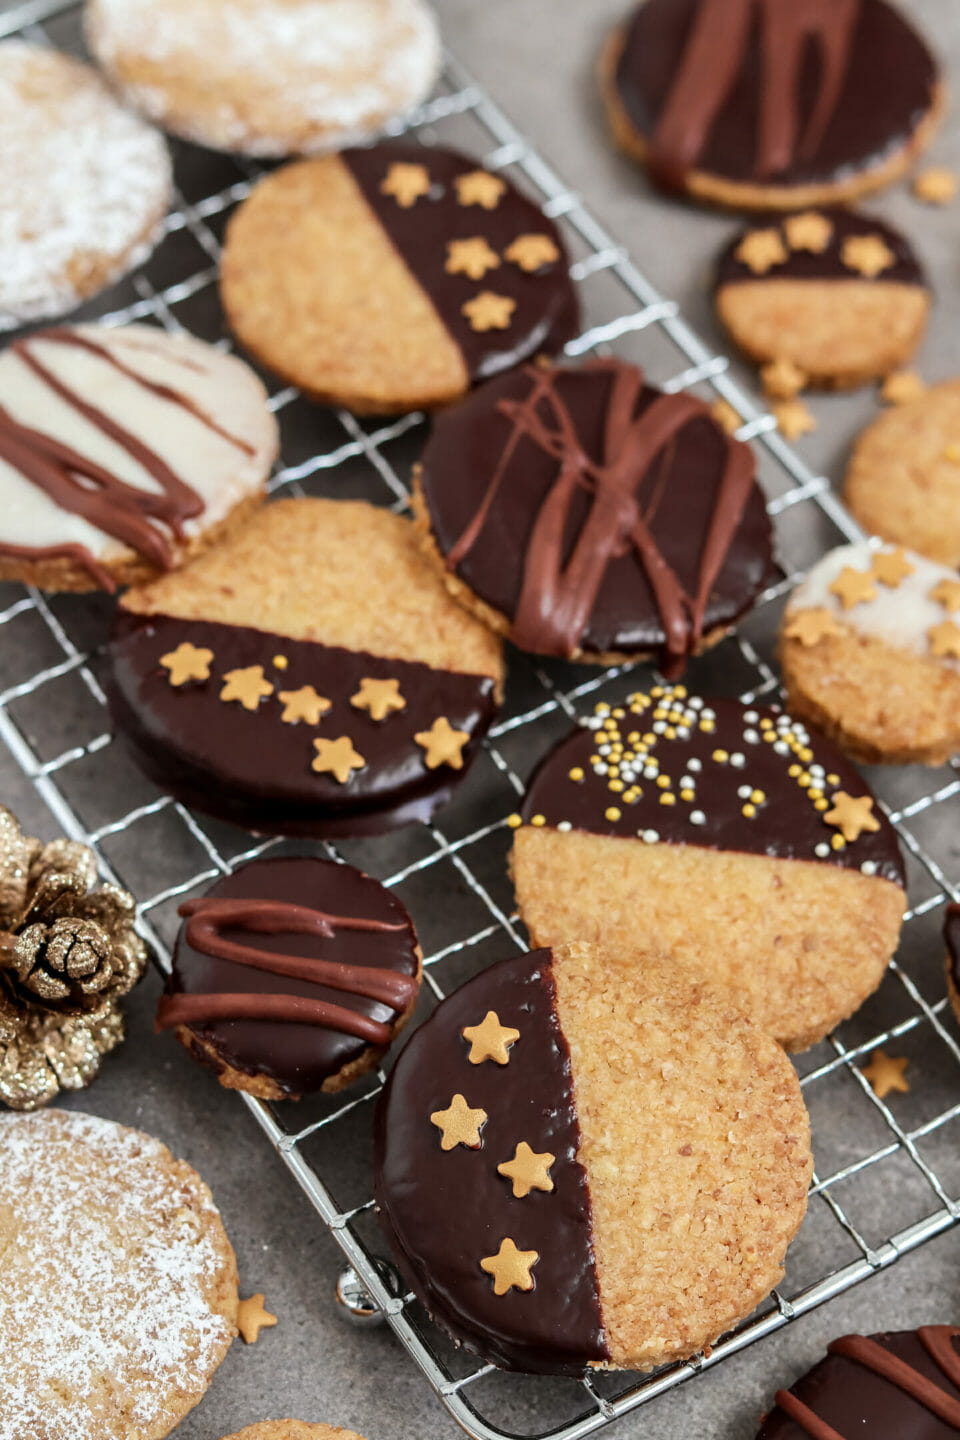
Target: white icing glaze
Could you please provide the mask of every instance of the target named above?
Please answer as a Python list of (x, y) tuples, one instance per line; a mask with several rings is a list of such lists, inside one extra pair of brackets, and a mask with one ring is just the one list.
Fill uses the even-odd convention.
[(792, 594), (786, 609), (787, 619), (804, 609), (827, 609), (840, 622), (856, 633), (932, 659), (960, 673), (960, 660), (932, 655), (928, 635), (931, 628), (958, 616), (949, 614), (944, 606), (930, 598), (930, 592), (943, 580), (958, 581), (958, 573), (911, 551), (904, 551), (906, 559), (915, 569), (895, 587), (886, 586), (874, 575), (876, 598), (844, 610), (841, 599), (830, 592), (830, 586), (845, 568), (866, 572), (871, 570), (874, 554), (894, 552), (894, 546), (877, 547), (863, 542), (834, 549), (818, 562)]
[[(266, 391), (256, 374), (242, 362), (188, 336), (171, 336), (153, 327), (140, 325), (112, 329), (91, 325), (74, 327), (75, 332), (106, 348), (144, 378), (182, 393), (220, 428), (252, 448), (252, 455), (217, 433), (187, 409), (144, 388), (105, 359), (81, 348), (43, 339), (43, 332), (27, 341), (31, 354), (65, 385), (137, 437), (204, 500), (205, 512), (186, 524), (186, 533), (194, 535), (223, 519), (235, 505), (261, 488), (278, 450), (277, 425), (266, 405)], [(123, 448), (51, 389), (12, 348), (0, 354), (0, 405), (17, 421), (58, 440), (131, 485), (154, 493), (159, 488), (153, 476)], [(0, 544), (43, 548), (78, 542), (99, 561), (110, 563), (132, 555), (127, 546), (59, 507), (39, 487), (0, 458)]]

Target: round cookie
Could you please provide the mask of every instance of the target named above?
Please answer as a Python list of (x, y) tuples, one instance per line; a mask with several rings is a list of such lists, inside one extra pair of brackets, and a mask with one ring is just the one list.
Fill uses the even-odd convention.
[(414, 526), (388, 510), (359, 502), (306, 499), (271, 503), (231, 537), (182, 571), (127, 593), (119, 606), (110, 644), (109, 700), (115, 724), (148, 776), (188, 805), (265, 833), (328, 835), (375, 833), (432, 815), (467, 771), (498, 709), (502, 678), (501, 643), (453, 601), (423, 563)]
[(577, 1374), (593, 1368), (646, 1369), (688, 1358), (751, 1312), (783, 1274), (783, 1254), (803, 1219), (811, 1167), (808, 1120), (795, 1073), (780, 1048), (734, 1008), (728, 996), (644, 954), (626, 976), (592, 945), (570, 944), (512, 957), (484, 971), (444, 1001), (400, 1052), (375, 1113), (375, 1188), (379, 1217), (405, 1279), (433, 1317), (458, 1342), (508, 1370)]
[(223, 1438), (223, 1440), (363, 1440), (363, 1438), (341, 1427), (336, 1427), (323, 1424), (314, 1424), (290, 1419), (286, 1420), (261, 1422), (246, 1427), (240, 1431)]
[(930, 289), (910, 244), (901, 234), (872, 217), (843, 209), (812, 210), (770, 221), (738, 233), (721, 254), (715, 275), (715, 300), (718, 316), (736, 345), (760, 366), (784, 361), (798, 368), (802, 384), (840, 389), (852, 388), (887, 375), (911, 359), (925, 332), (931, 301)]
[(457, 598), (524, 650), (606, 664), (656, 653), (665, 673), (680, 674), (688, 658), (722, 637), (774, 577), (771, 529), (750, 448), (726, 434), (701, 401), (687, 394), (665, 395), (645, 383), (642, 369), (604, 358), (576, 367), (525, 367), (489, 383), (461, 405), (437, 417), (416, 477), (416, 502), (428, 552)]
[(0, 1304), (0, 1440), (160, 1440), (199, 1402), (236, 1333), (237, 1275), (234, 1255), (207, 1187), (190, 1166), (174, 1158), (162, 1143), (142, 1133), (92, 1116), (56, 1110), (29, 1115), (0, 1115), (0, 1236), (4, 1257), (4, 1284)]
[(627, 695), (620, 705), (599, 702), (590, 717), (548, 753), (531, 779), (516, 827), (511, 862), (518, 906), (535, 945), (552, 945), (570, 937), (599, 944), (609, 961), (629, 973), (638, 947), (731, 989), (742, 1009), (790, 1050), (805, 1050), (851, 1013), (877, 988), (897, 944), (906, 901), (904, 871), (895, 833), (859, 775), (825, 738), (775, 708), (690, 696), (684, 686), (659, 687)]
[(91, 0), (85, 11), (88, 45), (126, 100), (168, 130), (198, 144), (254, 156), (273, 157), (318, 151), (368, 138), (424, 100), (434, 85), (442, 58), (435, 14), (423, 0)]
[(185, 919), (174, 950), (172, 971), (157, 1010), (156, 1029), (172, 1029), (193, 1055), (214, 1070), (221, 1085), (271, 1099), (297, 1099), (306, 1092), (337, 1092), (376, 1066), (413, 1011), (419, 987), (422, 958), (412, 923), (402, 904), (379, 883), (350, 866), (308, 857), (259, 859), (222, 878), (202, 898), (185, 901), (178, 910)]
[(145, 324), (117, 328), (80, 325), (47, 329), (13, 342), (0, 356), (0, 580), (16, 579), (51, 590), (115, 589), (172, 570), (222, 536), (261, 501), (279, 443), (277, 423), (268, 408), (265, 388), (248, 365), (184, 334), (171, 335)]
[(960, 575), (912, 552), (860, 543), (834, 549), (821, 559), (789, 598), (781, 628), (779, 653), (790, 713), (819, 727), (860, 763), (944, 764), (960, 745)]
[[(787, 209), (846, 201), (898, 179), (933, 135), (945, 106), (944, 92), (937, 65), (924, 41), (898, 9), (882, 0), (805, 0), (791, 5), (779, 0), (644, 0), (609, 38), (601, 60), (601, 77), (611, 129), (619, 146), (646, 166), (653, 181), (664, 190), (685, 192), (701, 201), (744, 209)], [(821, 64), (811, 62), (815, 47)]]
[(944, 916), (944, 938), (947, 954), (947, 990), (950, 1001), (956, 1015), (960, 1020), (960, 904), (953, 903), (947, 905)]
[(0, 45), (0, 189), (4, 197), (0, 218), (0, 331), (68, 311), (146, 259), (171, 200), (171, 166), (163, 136), (121, 107), (97, 73), (88, 65), (48, 48), (9, 39)]
[(268, 367), (318, 400), (345, 405), (359, 413), (387, 413), (439, 406), (457, 399), (472, 385), (541, 352), (555, 353), (578, 331), (579, 313), (562, 239), (555, 225), (506, 181), (480, 168), (476, 160), (451, 150), (396, 142), (295, 163), (264, 177), (230, 219), (221, 271), (221, 296), (229, 322), (242, 343)]
[(930, 387), (916, 398), (885, 411), (857, 439), (845, 478), (845, 501), (865, 530), (893, 543), (904, 545), (945, 565), (960, 568), (960, 378)]
[(871, 1440), (950, 1440), (960, 1431), (960, 1329), (949, 1325), (929, 1325), (914, 1331), (882, 1332), (871, 1336), (845, 1335), (827, 1345), (828, 1355), (786, 1390), (777, 1391), (773, 1408), (764, 1418), (756, 1440), (856, 1440), (869, 1436)]

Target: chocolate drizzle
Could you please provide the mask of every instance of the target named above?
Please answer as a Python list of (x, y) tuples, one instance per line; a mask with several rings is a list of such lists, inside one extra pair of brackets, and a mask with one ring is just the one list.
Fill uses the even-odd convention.
[(946, 908), (944, 923), (944, 937), (947, 948), (951, 977), (956, 988), (960, 991), (960, 903), (951, 903)]
[[(820, 253), (805, 249), (790, 249), (785, 231), (780, 231), (787, 254), (784, 262), (773, 266), (761, 273), (754, 272), (736, 253), (745, 236), (753, 230), (782, 227), (782, 217), (767, 218), (737, 234), (721, 254), (717, 266), (715, 285), (717, 289), (734, 284), (758, 284), (782, 279), (828, 281), (842, 280), (870, 284), (892, 283), (927, 287), (927, 279), (909, 241), (892, 227), (871, 215), (837, 207), (823, 207), (814, 212), (828, 220), (833, 228), (827, 247)], [(893, 254), (894, 263), (874, 276), (868, 276), (842, 263), (843, 242), (852, 237), (878, 236)]]

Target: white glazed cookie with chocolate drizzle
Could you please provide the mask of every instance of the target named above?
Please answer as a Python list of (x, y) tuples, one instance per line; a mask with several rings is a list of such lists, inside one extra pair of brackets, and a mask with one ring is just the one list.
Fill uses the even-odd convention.
[(12, 343), (0, 359), (0, 579), (16, 579), (52, 590), (112, 589), (171, 570), (214, 540), (260, 503), (278, 447), (278, 432), (262, 383), (244, 363), (186, 335), (171, 335), (151, 326), (108, 327), (85, 325), (45, 330)]

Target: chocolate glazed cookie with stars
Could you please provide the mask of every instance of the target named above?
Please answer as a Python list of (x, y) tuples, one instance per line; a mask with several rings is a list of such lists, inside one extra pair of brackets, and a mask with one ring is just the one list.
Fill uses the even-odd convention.
[(775, 1042), (736, 1010), (727, 994), (654, 959), (622, 977), (595, 946), (572, 943), (521, 955), (493, 965), (447, 998), (404, 1047), (378, 1101), (375, 1119), (375, 1191), (379, 1217), (404, 1277), (431, 1315), (458, 1342), (507, 1370), (575, 1374), (598, 1368), (643, 1369), (692, 1355), (753, 1310), (781, 1276), (784, 1253), (802, 1221), (811, 1166), (808, 1121), (795, 1071)]
[(601, 77), (612, 131), (620, 147), (645, 165), (656, 185), (712, 203), (747, 209), (784, 209), (846, 201), (896, 180), (932, 137), (944, 109), (945, 96), (937, 65), (923, 39), (895, 7), (879, 0), (645, 0), (609, 38), (601, 60)]
[(566, 252), (556, 226), (504, 179), (483, 169), (474, 159), (450, 150), (397, 141), (284, 166), (260, 181), (229, 222), (221, 272), (221, 296), (230, 324), (243, 344), (268, 367), (315, 399), (344, 405), (359, 413), (389, 413), (444, 405), (460, 397), (473, 385), (540, 353), (555, 354), (578, 331), (579, 315)]
[(741, 1008), (790, 1050), (806, 1050), (875, 991), (897, 944), (906, 900), (904, 871), (895, 833), (857, 772), (824, 737), (776, 709), (692, 696), (680, 685), (627, 694), (620, 705), (599, 702), (591, 716), (542, 760), (529, 785), (521, 814), (510, 818), (516, 830), (511, 865), (520, 912), (536, 945), (554, 945), (572, 937), (601, 945), (608, 963), (626, 977), (648, 955), (658, 956), (732, 989)]
[(373, 834), (432, 815), (469, 768), (499, 707), (503, 663), (498, 640), (456, 605), (422, 562), (414, 526), (388, 511), (364, 503), (306, 499), (274, 502), (229, 540), (176, 575), (128, 592), (119, 607), (109, 647), (108, 699), (117, 729), (148, 776), (184, 803), (264, 833), (321, 835)]
[(690, 657), (723, 636), (773, 578), (771, 529), (750, 448), (726, 435), (701, 401), (687, 394), (666, 395), (646, 384), (642, 369), (605, 358), (576, 367), (529, 366), (491, 382), (455, 409), (437, 418), (415, 479), (415, 503), (428, 552), (456, 598), (524, 650), (594, 663), (607, 663), (656, 654), (665, 673), (677, 677)]

